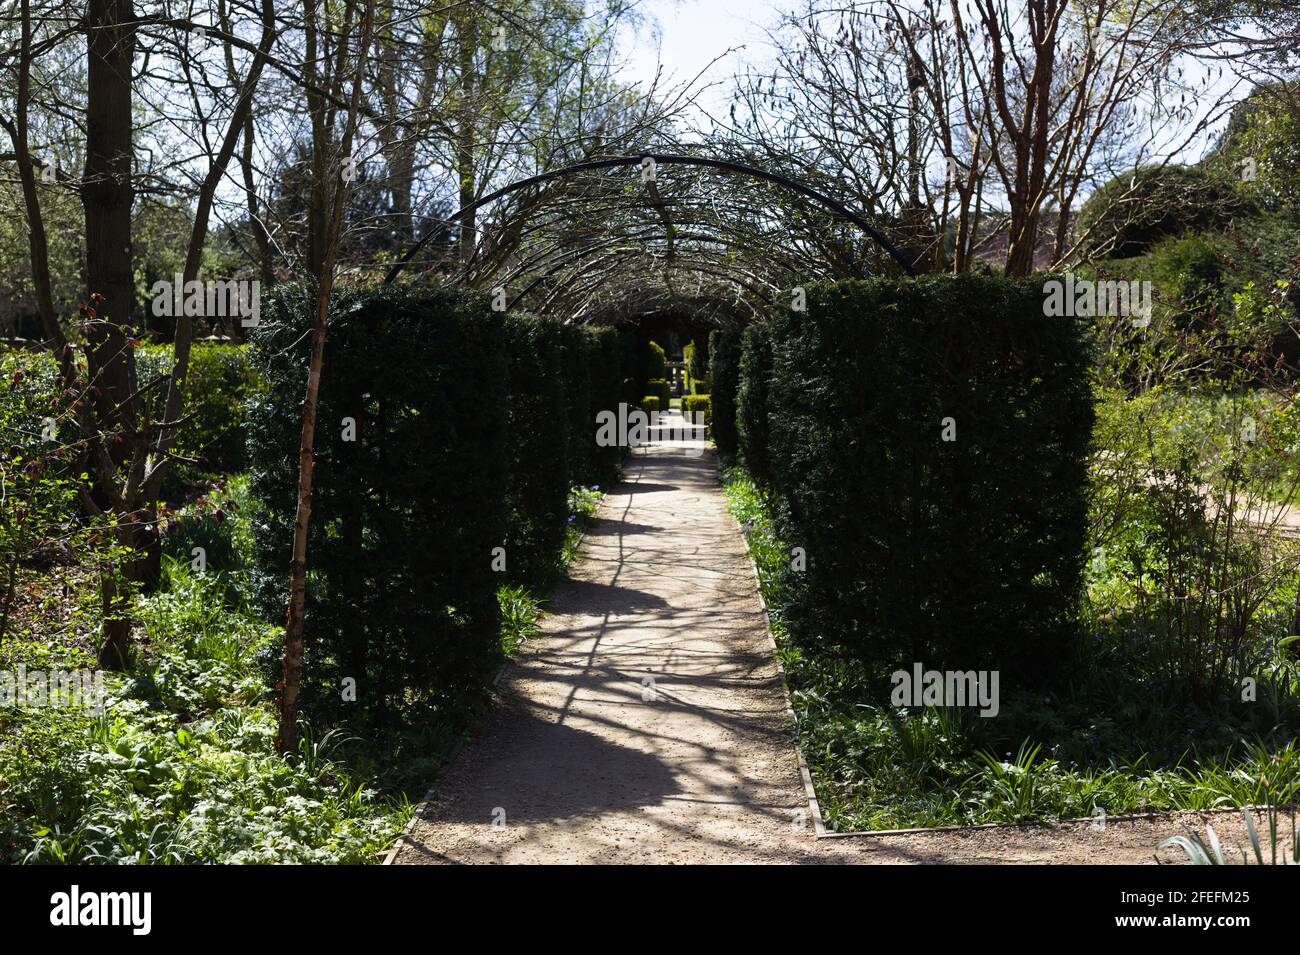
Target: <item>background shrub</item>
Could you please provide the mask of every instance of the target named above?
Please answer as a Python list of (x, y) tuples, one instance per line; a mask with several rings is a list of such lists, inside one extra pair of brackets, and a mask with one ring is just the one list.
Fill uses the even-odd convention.
[[(796, 640), (867, 662), (882, 677), (897, 665), (918, 662), (935, 669), (1001, 669), (1003, 693), (1017, 682), (1047, 683), (1071, 651), (1086, 530), (1087, 451), (1093, 414), (1081, 325), (1074, 320), (1044, 319), (1042, 281), (967, 276), (900, 281), (845, 282), (811, 287), (807, 313), (780, 313), (771, 324), (772, 373), (769, 408), (771, 478), (781, 500), (781, 539), (806, 550), (807, 571), (789, 573), (787, 623)], [(715, 387), (726, 375), (725, 349), (714, 346)], [(944, 419), (955, 419), (956, 441), (941, 441)], [(724, 415), (715, 391), (715, 435)]]
[[(175, 450), (183, 457), (196, 459), (198, 463), (173, 462), (164, 476), (164, 493), (176, 494), (187, 485), (209, 481), (219, 476), (244, 471), (248, 465), (246, 442), (247, 413), (245, 405), (263, 386), (244, 345), (200, 342), (192, 346), (183, 406), (191, 417), (178, 432)], [(141, 386), (171, 371), (172, 345), (143, 346), (136, 351), (138, 380)], [(165, 387), (160, 386), (149, 393), (151, 418), (161, 419), (166, 393)]]
[[(497, 591), (501, 578), (490, 570), (491, 550), (505, 539), (508, 462), (507, 357), (502, 319), (481, 295), (448, 290), (340, 289), (332, 301), (318, 416), (303, 701), (305, 712), (328, 723), (415, 724), (435, 710), (456, 710), (480, 696), (500, 655)], [(270, 388), (250, 406), (250, 442), (253, 492), (264, 507), (256, 542), (256, 584), (271, 620), (283, 616), (295, 500), (299, 414), (305, 384), (313, 294), (304, 286), (282, 286), (271, 295), (251, 339), (254, 359)], [(341, 680), (356, 679), (357, 702), (341, 701)], [(356, 420), (356, 442), (341, 440), (344, 417)]]
[(1197, 167), (1169, 165), (1136, 169), (1117, 177), (1097, 190), (1080, 209), (1076, 230), (1084, 257), (1126, 258), (1146, 252), (1161, 238), (1224, 225), (1249, 209), (1249, 205), (1237, 192), (1232, 181)]
[(738, 438), (736, 428), (736, 399), (739, 371), (740, 345), (740, 331), (728, 330), (713, 330), (709, 340), (712, 411), (712, 434), (718, 453), (724, 460), (734, 458), (738, 448)]
[(689, 395), (682, 398), (682, 411), (684, 416), (694, 424), (694, 415), (699, 414), (703, 416), (703, 423), (707, 426), (711, 421), (711, 406), (710, 395)]
[(656, 395), (647, 395), (642, 398), (640, 404), (641, 409), (648, 413), (653, 412), (658, 412), (660, 409), (660, 398)]
[(660, 378), (649, 380), (646, 384), (646, 393), (658, 396), (661, 409), (666, 411), (670, 407), (671, 393), (671, 385), (667, 380)]
[(770, 337), (767, 325), (758, 324), (749, 327), (743, 332), (737, 391), (737, 436), (739, 451), (752, 478), (762, 487), (770, 482), (768, 459), (768, 420), (767, 397), (772, 363)]
[(654, 341), (649, 341), (647, 348), (647, 356), (645, 368), (646, 379), (667, 379), (667, 361), (665, 349)]

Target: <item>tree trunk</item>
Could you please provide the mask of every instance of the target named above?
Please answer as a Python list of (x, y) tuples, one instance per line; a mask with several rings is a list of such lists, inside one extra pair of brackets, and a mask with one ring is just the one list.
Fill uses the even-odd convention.
[[(135, 429), (136, 417), (128, 397), (132, 394), (133, 358), (128, 339), (135, 308), (135, 298), (131, 248), (131, 220), (133, 200), (133, 95), (134, 13), (132, 0), (89, 0), (86, 15), (87, 47), (86, 155), (82, 195), (86, 238), (86, 282), (89, 295), (101, 297), (95, 303), (96, 317), (89, 330), (91, 376), (99, 391), (96, 397), (100, 426), (106, 431)], [(110, 454), (117, 465), (123, 462), (130, 444), (125, 436), (110, 442)]]
[[(305, 395), (300, 439), (297, 502), (290, 570), (290, 589), (285, 631), (277, 751), (284, 755), (297, 749), (298, 734), (298, 699), (300, 692), (304, 643), (307, 558), (314, 472), (314, 439), (330, 297), (347, 193), (347, 181), (339, 180), (330, 185), (323, 177), (313, 184), (313, 196), (319, 188), (322, 195), (333, 195), (328, 217), (321, 218), (321, 261), (313, 264), (319, 276), (308, 377)], [(347, 156), (352, 147), (373, 26), (374, 6), (367, 0), (364, 6), (362, 34), (356, 58), (350, 102), (343, 134), (341, 156)], [(318, 97), (315, 102), (321, 113), (312, 117), (313, 135), (323, 137), (313, 141), (313, 162), (323, 170), (326, 164), (325, 137), (332, 139), (332, 124), (327, 120), (323, 101)], [(308, 50), (315, 48), (315, 3), (309, 7)], [(342, 87), (343, 50), (333, 80)]]

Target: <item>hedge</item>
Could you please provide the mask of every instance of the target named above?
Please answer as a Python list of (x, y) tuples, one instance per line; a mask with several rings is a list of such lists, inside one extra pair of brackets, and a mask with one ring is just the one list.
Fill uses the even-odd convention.
[(646, 394), (656, 395), (659, 399), (661, 408), (666, 411), (670, 407), (671, 393), (671, 385), (666, 379), (658, 378), (647, 381), (645, 391)]
[(648, 413), (656, 412), (660, 411), (661, 406), (659, 396), (655, 395), (645, 395), (639, 403), (642, 410)]
[(590, 404), (589, 419), (591, 432), (593, 469), (589, 477), (596, 483), (607, 486), (618, 481), (622, 461), (627, 449), (616, 445), (601, 447), (594, 444), (597, 415), (603, 410), (618, 414), (622, 391), (623, 376), (622, 361), (622, 348), (619, 331), (611, 327), (598, 327), (587, 329), (592, 344), (589, 352), (590, 384)]
[(746, 329), (742, 336), (741, 352), (737, 390), (737, 437), (738, 447), (746, 468), (756, 482), (764, 486), (770, 484), (769, 458), (768, 393), (772, 362), (769, 330), (765, 324), (756, 324)]
[(738, 448), (738, 437), (736, 427), (736, 405), (740, 352), (740, 331), (727, 329), (711, 331), (709, 342), (712, 409), (712, 434), (719, 456), (726, 460), (734, 458)]
[[(491, 569), (492, 550), (505, 539), (508, 464), (507, 353), (502, 319), (478, 293), (386, 288), (337, 291), (331, 303), (317, 423), (303, 704), (306, 714), (361, 723), (418, 725), (431, 711), (457, 708), (480, 695), (501, 655), (496, 591), (502, 577)], [(257, 542), (255, 583), (271, 617), (283, 616), (295, 505), (298, 442), (314, 297), (308, 287), (279, 286), (264, 305), (260, 326), (252, 330), (252, 353), (270, 388), (249, 410), (253, 494), (264, 506)], [(342, 699), (345, 678), (356, 679), (356, 702)], [(355, 418), (355, 442), (344, 441), (343, 418)]]
[(710, 395), (689, 395), (682, 398), (682, 415), (693, 424), (697, 421), (693, 416), (699, 414), (703, 416), (702, 421), (707, 426), (711, 420), (711, 408)]
[(593, 343), (586, 329), (580, 326), (562, 326), (562, 379), (564, 399), (562, 409), (563, 435), (568, 447), (569, 483), (574, 485), (590, 483), (595, 470), (595, 441), (596, 425), (592, 415), (591, 378), (591, 365), (593, 354)]
[[(969, 276), (808, 286), (807, 312), (778, 314), (771, 324), (772, 370), (768, 395), (771, 480), (778, 496), (781, 539), (805, 550), (807, 570), (789, 569), (786, 621), (796, 641), (866, 660), (882, 677), (895, 667), (922, 663), (928, 669), (999, 669), (1003, 687), (1050, 683), (1073, 649), (1073, 612), (1080, 592), (1086, 518), (1087, 455), (1093, 416), (1083, 327), (1077, 320), (1043, 317), (1043, 281)], [(724, 415), (716, 393), (730, 366), (715, 347), (715, 438)], [(945, 418), (955, 421), (955, 441), (942, 441)]]
[(647, 347), (647, 355), (645, 369), (647, 379), (667, 379), (667, 359), (665, 349), (655, 341), (649, 341)]
[(507, 570), (513, 579), (529, 580), (545, 573), (563, 542), (568, 512), (569, 473), (568, 442), (564, 427), (556, 428), (556, 409), (564, 406), (565, 384), (563, 377), (563, 327), (557, 322), (524, 313), (508, 313), (504, 327), (509, 368), (508, 429), (507, 443), (510, 459), (507, 548)]

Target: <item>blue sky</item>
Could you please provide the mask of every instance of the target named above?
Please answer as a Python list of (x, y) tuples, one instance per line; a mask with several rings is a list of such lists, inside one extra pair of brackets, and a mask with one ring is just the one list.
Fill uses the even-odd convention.
[[(644, 28), (635, 36), (625, 34), (622, 43), (627, 63), (622, 77), (630, 81), (648, 83), (654, 79), (657, 65), (662, 59), (666, 84), (672, 85), (689, 81), (704, 70), (703, 83), (714, 84), (704, 95), (702, 105), (715, 108), (728, 98), (729, 77), (747, 62), (763, 63), (768, 59), (764, 28), (774, 24), (780, 9), (790, 6), (765, 0), (643, 0), (640, 7), (645, 17)], [(718, 57), (723, 57), (710, 68), (709, 63)]]

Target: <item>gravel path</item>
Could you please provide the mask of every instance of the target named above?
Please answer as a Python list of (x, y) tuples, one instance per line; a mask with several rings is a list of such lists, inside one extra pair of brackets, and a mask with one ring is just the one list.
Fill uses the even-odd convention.
[[(570, 576), (553, 594), (540, 636), (530, 642), (502, 676), (500, 706), (443, 774), (395, 856), (396, 863), (724, 863), (1151, 862), (1154, 843), (1179, 829), (1173, 818), (1045, 828), (975, 830), (864, 838), (814, 839), (788, 723), (787, 704), (742, 537), (726, 509), (716, 478), (716, 461), (700, 441), (641, 448), (629, 461), (627, 482), (609, 492)], [(1230, 838), (1239, 827), (1224, 818), (1215, 827)]]

